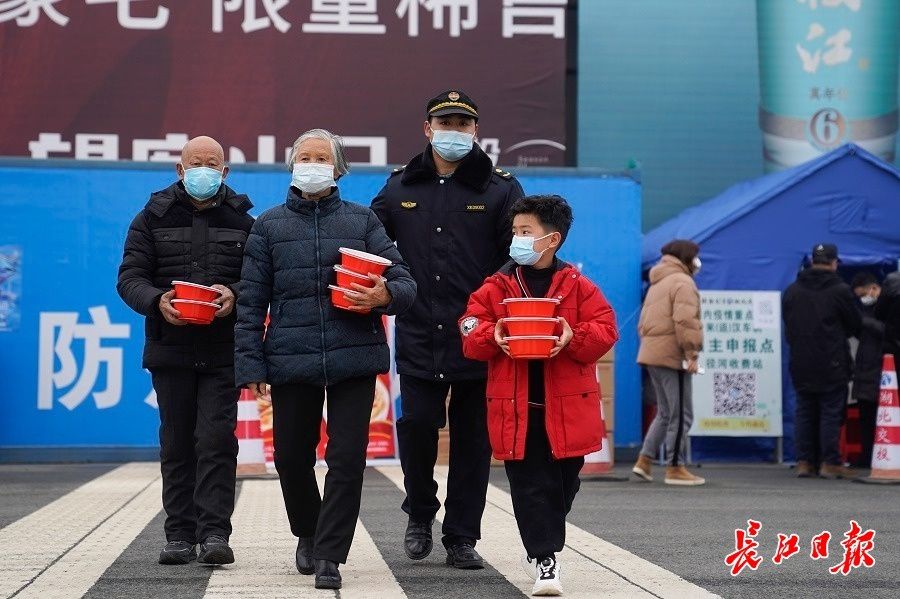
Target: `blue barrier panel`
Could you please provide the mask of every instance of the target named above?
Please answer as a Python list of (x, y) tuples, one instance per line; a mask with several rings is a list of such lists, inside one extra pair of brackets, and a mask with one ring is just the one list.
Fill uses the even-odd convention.
[[(28, 459), (27, 448), (123, 448), (153, 448), (157, 443), (158, 420), (149, 375), (140, 368), (143, 339), (143, 318), (132, 312), (117, 296), (115, 285), (125, 235), (131, 219), (143, 207), (151, 191), (165, 188), (175, 177), (172, 165), (52, 161), (0, 161), (0, 370), (7, 395), (3, 417), (0, 421), (0, 446), (6, 454)], [(634, 318), (639, 306), (641, 186), (630, 179), (574, 170), (522, 171), (519, 177), (527, 193), (560, 193), (572, 203), (577, 221), (560, 256), (578, 265), (603, 288), (623, 323), (622, 340), (617, 348), (616, 391), (616, 443), (625, 446), (640, 442), (639, 372), (634, 366), (637, 343)], [(282, 201), (290, 180), (287, 171), (241, 165), (228, 178), (229, 185), (253, 198), (255, 214)], [(358, 169), (340, 181), (343, 197), (367, 204), (387, 178), (385, 169)]]

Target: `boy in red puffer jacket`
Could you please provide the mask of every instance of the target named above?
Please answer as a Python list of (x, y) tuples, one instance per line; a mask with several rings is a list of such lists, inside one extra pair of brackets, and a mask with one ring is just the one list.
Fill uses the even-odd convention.
[[(599, 450), (602, 442), (601, 399), (595, 372), (595, 362), (612, 348), (618, 338), (614, 312), (596, 285), (572, 266), (557, 259), (556, 253), (568, 234), (573, 218), (569, 204), (560, 196), (530, 196), (518, 200), (511, 209), (514, 238), (509, 252), (513, 259), (471, 295), (466, 312), (459, 322), (465, 357), (488, 362), (487, 411), (489, 435), (494, 457), (505, 462), (517, 524), (526, 550), (523, 564), (535, 581), (532, 595), (558, 595), (562, 593), (557, 555), (565, 543), (565, 520), (580, 485), (578, 476), (586, 455)], [(507, 315), (504, 298), (543, 297), (559, 299), (557, 341), (548, 360), (512, 359), (507, 341), (507, 332), (502, 321)]]

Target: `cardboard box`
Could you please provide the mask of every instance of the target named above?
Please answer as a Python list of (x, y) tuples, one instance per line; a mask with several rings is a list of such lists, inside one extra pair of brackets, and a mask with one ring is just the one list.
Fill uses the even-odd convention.
[(615, 361), (615, 347), (606, 354), (600, 358), (599, 362), (610, 363)]
[(596, 374), (600, 390), (602, 396), (615, 396), (614, 375), (614, 363), (608, 363), (598, 362), (596, 366)]
[(604, 423), (607, 431), (612, 432), (615, 428), (614, 424), (615, 420), (615, 405), (613, 396), (609, 396), (602, 399)]

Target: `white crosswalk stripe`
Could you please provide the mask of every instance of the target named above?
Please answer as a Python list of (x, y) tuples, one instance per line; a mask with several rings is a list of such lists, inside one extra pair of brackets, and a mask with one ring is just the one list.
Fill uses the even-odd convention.
[[(291, 534), (279, 483), (273, 480), (248, 480), (243, 482), (241, 493), (236, 506), (230, 543), (236, 554), (236, 564), (216, 570), (210, 579), (205, 598), (210, 599), (252, 598), (267, 599), (322, 597), (323, 591), (314, 589), (314, 577), (300, 575), (296, 570), (293, 560), (297, 539)], [(341, 567), (343, 582), (342, 596), (365, 599), (403, 598), (405, 594), (381, 556), (371, 537), (358, 519), (348, 564)], [(316, 469), (321, 489), (324, 474), (323, 469)]]
[[(0, 530), (0, 549), (4, 558), (0, 562), (0, 596), (80, 597), (160, 509), (159, 465), (152, 463), (135, 463), (124, 465), (87, 483), (38, 510)], [(87, 553), (92, 549), (102, 549), (98, 555)], [(89, 569), (89, 573), (80, 573), (82, 566)], [(36, 595), (30, 587), (41, 592)]]
[[(566, 549), (558, 555), (562, 568), (562, 580), (565, 597), (579, 599), (593, 599), (597, 597), (626, 599), (652, 597), (677, 599), (712, 598), (716, 596), (664, 569), (638, 557), (573, 525), (568, 523)], [(530, 594), (533, 581), (528, 579), (521, 567), (520, 560), (523, 550), (514, 516), (509, 494), (491, 484), (488, 491), (486, 508), (482, 524), (482, 538), (478, 543), (479, 554), (508, 580), (526, 594)], [(447, 469), (439, 466), (434, 473), (439, 487), (439, 496), (446, 496)], [(378, 468), (402, 490), (403, 486), (402, 473), (399, 468)], [(439, 521), (443, 518), (443, 506), (438, 514)]]

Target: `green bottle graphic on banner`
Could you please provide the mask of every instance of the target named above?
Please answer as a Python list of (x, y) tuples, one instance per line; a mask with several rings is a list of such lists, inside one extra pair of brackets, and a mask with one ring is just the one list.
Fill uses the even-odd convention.
[(763, 137), (766, 168), (770, 171), (794, 166), (851, 141), (888, 161), (893, 161), (898, 127), (898, 53), (900, 49), (900, 0), (757, 0), (757, 12), (761, 90), (759, 119)]

